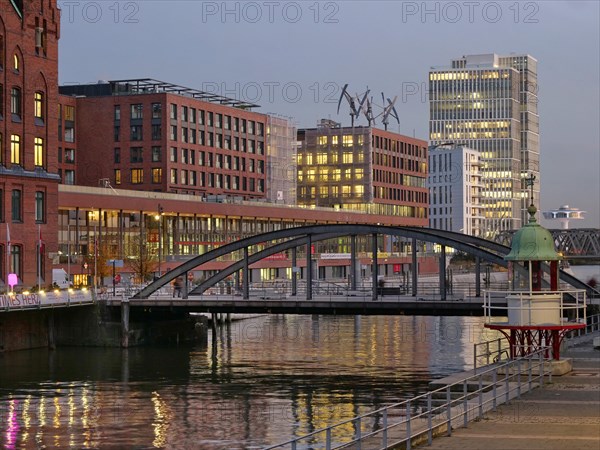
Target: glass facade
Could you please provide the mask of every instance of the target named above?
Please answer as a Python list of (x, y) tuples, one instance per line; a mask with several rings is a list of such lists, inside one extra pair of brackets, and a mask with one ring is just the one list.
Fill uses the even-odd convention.
[(536, 178), (534, 189), (534, 203), (539, 209), (539, 120), (537, 112), (537, 61), (529, 55), (501, 56), (490, 54), (486, 55), (471, 55), (452, 61), (451, 67), (434, 69), (429, 73), (430, 103), (430, 139), (433, 146), (450, 142), (467, 146), (480, 151), (482, 183), (481, 202), (483, 208), (485, 237), (492, 238), (501, 231), (520, 228), (526, 214), (526, 206), (531, 202), (521, 180), (532, 173)]

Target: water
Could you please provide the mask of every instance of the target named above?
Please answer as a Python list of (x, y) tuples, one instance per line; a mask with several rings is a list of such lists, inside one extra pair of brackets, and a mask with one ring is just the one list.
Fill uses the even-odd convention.
[(21, 448), (250, 449), (280, 442), (426, 391), (429, 380), (472, 367), (473, 343), (497, 337), (489, 331), (482, 334), (482, 318), (462, 317), (409, 317), (265, 316), (238, 322), (220, 330), (218, 340), (206, 347), (109, 349), (63, 348), (51, 352), (45, 349), (0, 354), (0, 441), (6, 449)]

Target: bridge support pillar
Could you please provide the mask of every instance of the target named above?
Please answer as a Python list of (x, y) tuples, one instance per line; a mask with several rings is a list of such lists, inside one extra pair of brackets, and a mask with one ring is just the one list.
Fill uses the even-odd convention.
[(50, 310), (48, 317), (48, 347), (53, 350), (56, 349), (56, 338), (55, 327), (54, 314), (54, 310)]
[(128, 348), (129, 344), (129, 321), (130, 309), (129, 300), (123, 297), (121, 304), (121, 348)]
[(312, 242), (311, 235), (307, 235), (306, 258), (306, 300), (312, 300), (312, 269), (313, 271), (312, 264)]
[(377, 250), (378, 252), (377, 245), (377, 235), (375, 232), (372, 236), (372, 261), (373, 259), (372, 266), (372, 300), (378, 300), (378, 271)]
[(182, 288), (182, 299), (188, 299), (189, 281), (189, 280), (188, 276), (189, 272), (185, 272), (184, 278), (184, 282)]
[(243, 279), (242, 278), (243, 290), (243, 299), (249, 299), (249, 275), (248, 252), (248, 247), (244, 247), (243, 255), (244, 255), (243, 271), (242, 275)]
[(298, 248), (294, 247), (291, 250), (292, 265), (291, 280), (291, 295), (296, 297), (297, 293), (297, 249)]
[(351, 239), (351, 261), (350, 274), (351, 284), (350, 289), (356, 292), (357, 288), (357, 271), (356, 248), (356, 240), (357, 236), (352, 234)]
[(412, 277), (412, 296), (416, 297), (418, 293), (418, 289), (417, 285), (418, 279), (418, 271), (417, 248), (417, 239), (413, 237), (412, 242), (412, 271), (411, 269)]
[(442, 245), (441, 250), (439, 262), (439, 279), (440, 291), (441, 301), (445, 301), (447, 296), (446, 289), (446, 246)]
[(481, 259), (478, 255), (475, 259), (475, 296), (477, 297), (481, 297)]

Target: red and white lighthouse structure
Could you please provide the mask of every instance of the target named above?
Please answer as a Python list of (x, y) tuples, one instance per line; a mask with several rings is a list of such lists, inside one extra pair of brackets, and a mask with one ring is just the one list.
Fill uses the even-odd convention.
[[(559, 261), (563, 257), (555, 251), (554, 241), (550, 232), (538, 224), (535, 217), (536, 209), (533, 204), (528, 207), (529, 222), (514, 234), (510, 253), (505, 258), (509, 263), (509, 292), (503, 292), (507, 302), (507, 306), (499, 306), (493, 302), (503, 293), (487, 291), (484, 297), (484, 307), (486, 319), (485, 327), (499, 331), (508, 339), (511, 358), (527, 355), (545, 347), (550, 347), (545, 356), (560, 361), (560, 345), (567, 332), (585, 327), (586, 315), (586, 292), (582, 290), (562, 290), (559, 286)], [(493, 316), (492, 312), (497, 316), (500, 310), (505, 310), (506, 321)], [(569, 371), (570, 367), (560, 371), (564, 373)]]

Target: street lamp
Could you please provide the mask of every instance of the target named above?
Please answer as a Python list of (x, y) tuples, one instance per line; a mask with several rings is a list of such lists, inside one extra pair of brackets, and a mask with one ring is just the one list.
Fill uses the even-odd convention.
[(158, 274), (159, 278), (162, 274), (161, 271), (162, 249), (162, 220), (163, 208), (159, 203), (158, 205), (158, 213), (159, 214), (155, 215), (155, 218), (158, 222), (158, 244), (159, 248), (158, 263)]

